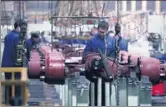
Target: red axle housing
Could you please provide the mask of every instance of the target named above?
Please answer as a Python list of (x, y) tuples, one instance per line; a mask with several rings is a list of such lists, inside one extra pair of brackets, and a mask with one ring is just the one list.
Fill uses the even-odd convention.
[(41, 56), (37, 50), (35, 50), (31, 51), (31, 58), (29, 62), (29, 76), (32, 78), (40, 78), (38, 77), (43, 76), (45, 77), (45, 81), (50, 83), (50, 82), (54, 84), (59, 83), (63, 83), (65, 79), (65, 59), (62, 54), (63, 53), (61, 53), (56, 50), (55, 49), (51, 50), (51, 47), (47, 46), (41, 46), (39, 49), (39, 50), (42, 54), (44, 57), (44, 59), (41, 59)]
[[(158, 59), (145, 57), (141, 57), (141, 61), (140, 67), (141, 75), (148, 76), (151, 81), (158, 81), (160, 80), (160, 76), (164, 74), (164, 75), (166, 74), (166, 70), (165, 69), (161, 71), (161, 68), (166, 68), (166, 64), (160, 64), (160, 61)], [(91, 54), (90, 54), (86, 56), (85, 61), (85, 67), (90, 73), (92, 68), (92, 63), (95, 59), (99, 59), (100, 60), (101, 58), (99, 54), (93, 54), (95, 53)], [(137, 65), (137, 59), (138, 57), (139, 59), (140, 55), (132, 54), (131, 55), (129, 53), (121, 51), (119, 57), (121, 57), (122, 55), (123, 62), (128, 62), (128, 60), (129, 54), (131, 57), (131, 64), (135, 66)], [(112, 74), (112, 75), (114, 78), (117, 74), (116, 70), (117, 66), (117, 64), (115, 64), (113, 60), (109, 59), (108, 58), (108, 63), (110, 67)], [(120, 65), (121, 76), (122, 75), (130, 72), (129, 67), (128, 65)]]

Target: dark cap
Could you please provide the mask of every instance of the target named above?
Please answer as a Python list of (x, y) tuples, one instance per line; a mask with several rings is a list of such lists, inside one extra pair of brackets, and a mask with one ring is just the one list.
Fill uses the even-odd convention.
[(27, 26), (27, 22), (26, 21), (22, 19), (19, 19), (15, 21), (14, 26), (15, 30), (17, 27), (20, 27), (24, 25)]
[(39, 36), (39, 33), (35, 32), (32, 32), (31, 35), (31, 37), (36, 38), (40, 37)]

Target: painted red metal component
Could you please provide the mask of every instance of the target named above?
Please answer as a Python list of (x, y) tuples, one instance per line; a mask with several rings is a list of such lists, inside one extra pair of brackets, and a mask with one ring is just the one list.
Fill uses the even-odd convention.
[[(40, 52), (44, 55), (44, 67), (45, 65), (44, 74), (46, 79), (54, 79), (52, 80), (61, 79), (65, 79), (65, 63), (64, 65), (65, 59), (62, 53), (57, 51), (56, 49), (51, 49), (51, 47), (47, 46), (42, 46), (39, 48)], [(141, 75), (144, 75), (149, 76), (150, 80), (154, 80), (156, 81), (160, 79), (161, 73), (165, 75), (166, 75), (166, 64), (160, 64), (159, 60), (158, 60), (154, 58), (141, 57), (141, 66), (140, 64), (141, 71)], [(42, 61), (38, 52), (34, 50), (31, 53), (31, 58), (29, 62), (29, 74), (33, 76), (40, 76), (42, 70), (41, 61)], [(123, 62), (127, 62), (128, 60), (129, 54), (131, 57), (132, 65), (137, 65), (137, 59), (141, 56), (138, 54), (129, 53), (122, 51), (120, 53), (120, 58), (122, 55)], [(102, 58), (98, 55), (100, 54), (92, 53), (94, 54), (90, 54), (85, 58), (83, 60), (85, 63), (85, 69), (89, 70), (89, 72), (90, 72), (92, 61), (95, 59), (100, 59)], [(114, 64), (113, 60), (109, 59), (108, 63), (109, 63), (113, 76), (115, 76), (117, 75), (116, 68), (116, 64)], [(125, 74), (130, 72), (128, 65), (120, 65), (121, 75)], [(77, 70), (73, 70), (70, 72), (78, 72), (79, 68), (78, 70), (79, 67), (75, 67), (77, 68)], [(165, 69), (161, 71), (161, 68)]]
[(55, 52), (53, 53), (49, 53), (47, 59), (45, 60), (47, 60), (46, 64), (47, 62), (46, 67), (46, 71), (48, 72), (45, 72), (45, 74), (46, 78), (53, 79), (62, 79), (66, 77), (64, 77), (65, 75), (65, 68), (64, 70), (65, 66), (64, 62), (65, 60), (61, 53)]
[(39, 78), (41, 70), (40, 61), (41, 60), (33, 60), (29, 61), (29, 67), (28, 72), (29, 70), (29, 76), (31, 77), (35, 77)]
[(159, 84), (155, 85), (153, 85), (152, 90), (152, 95), (155, 96), (164, 96), (165, 95), (164, 82), (160, 82)]
[(41, 64), (40, 60), (40, 56), (38, 52), (34, 50), (32, 51), (31, 52), (31, 58), (29, 62), (28, 63), (29, 69), (28, 70), (29, 72), (28, 73), (30, 77), (37, 77), (38, 78), (40, 74), (41, 70), (40, 62)]
[[(140, 67), (141, 75), (149, 76), (150, 80), (154, 81), (158, 81), (160, 78), (160, 66), (161, 68), (160, 63), (160, 61), (154, 58), (141, 57), (141, 63)], [(86, 59), (85, 66), (85, 67), (89, 72), (91, 68), (91, 64), (93, 60), (97, 58), (98, 59), (100, 59), (100, 56), (97, 54), (90, 54), (84, 59)], [(114, 61), (110, 59), (108, 62), (110, 66), (113, 77), (117, 75), (116, 68), (117, 65), (113, 62)], [(126, 73), (129, 73), (129, 69), (128, 65), (120, 65), (121, 76), (122, 75)], [(137, 59), (141, 56), (132, 54), (131, 57), (132, 65), (135, 65), (136, 67), (137, 63)], [(120, 55), (124, 54), (123, 55), (123, 59), (125, 59), (122, 61), (127, 62), (128, 58), (128, 57), (130, 54), (126, 52), (121, 52)]]
[[(31, 58), (29, 62), (29, 74), (31, 77), (35, 77), (39, 78), (41, 74), (41, 71), (42, 73), (44, 72), (45, 79), (52, 80), (64, 80), (65, 78), (65, 66), (64, 61), (65, 63), (65, 59), (62, 54), (63, 53), (61, 53), (54, 49), (52, 51), (51, 47), (47, 46), (41, 46), (39, 49), (39, 50), (44, 56), (44, 60), (41, 60), (41, 57), (38, 52), (34, 50), (32, 51), (31, 52)], [(42, 69), (43, 65), (45, 69), (43, 70), (42, 70), (43, 68)]]

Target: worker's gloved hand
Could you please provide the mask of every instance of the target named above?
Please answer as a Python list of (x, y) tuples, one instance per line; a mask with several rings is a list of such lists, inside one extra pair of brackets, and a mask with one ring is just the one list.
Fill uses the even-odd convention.
[(27, 49), (23, 49), (24, 53), (27, 53)]
[(36, 49), (36, 45), (35, 45), (31, 48)]
[(32, 48), (35, 49), (39, 48), (41, 46), (39, 44), (35, 44), (35, 46), (34, 44)]
[(39, 48), (39, 45), (36, 45), (36, 48)]

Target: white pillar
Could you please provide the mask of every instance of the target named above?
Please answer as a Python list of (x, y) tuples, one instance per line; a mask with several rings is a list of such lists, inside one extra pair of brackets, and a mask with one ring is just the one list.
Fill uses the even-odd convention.
[(127, 8), (127, 1), (122, 1), (122, 12), (126, 12)]
[(142, 11), (146, 12), (147, 10), (147, 1), (142, 1)]
[(131, 11), (134, 12), (136, 11), (136, 1), (131, 1)]
[(156, 1), (155, 2), (155, 12), (158, 14), (160, 14), (161, 10), (160, 1), (158, 0)]
[(115, 10), (117, 13), (117, 1), (115, 1)]

